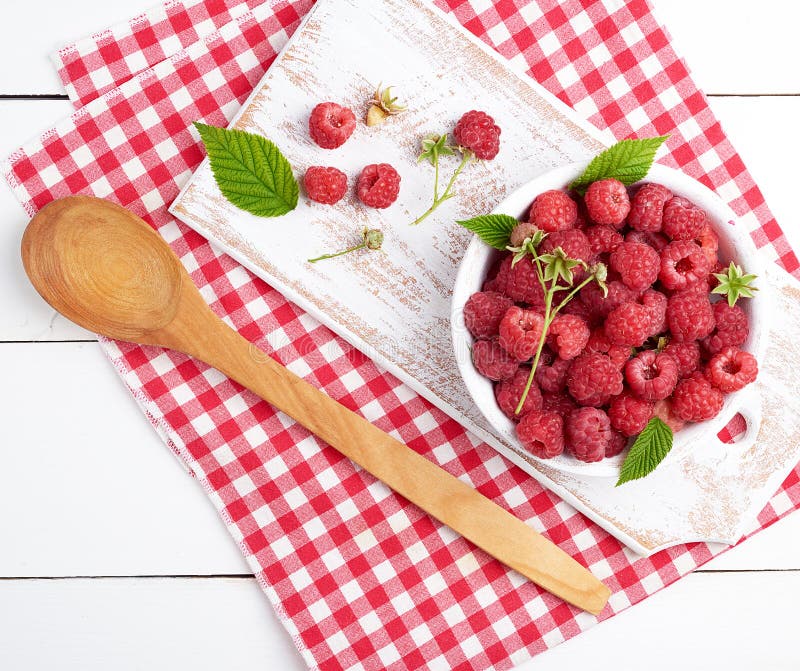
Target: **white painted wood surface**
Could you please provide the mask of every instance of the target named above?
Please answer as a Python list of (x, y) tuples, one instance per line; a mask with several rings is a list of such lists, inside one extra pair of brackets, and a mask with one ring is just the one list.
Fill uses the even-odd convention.
[[(302, 662), (252, 579), (223, 577), (246, 574), (246, 566), (202, 493), (153, 432), (95, 346), (90, 335), (54, 316), (25, 281), (16, 250), (26, 218), (8, 190), (0, 187), (0, 304), (5, 309), (0, 325), (1, 414), (0, 477), (0, 669), (218, 669), (304, 669)], [(642, 604), (520, 667), (527, 671), (581, 668), (611, 658), (618, 669), (651, 668), (798, 669), (800, 660), (793, 629), (800, 586), (800, 515), (793, 515)], [(714, 97), (712, 105), (796, 247), (800, 247), (795, 158), (800, 152), (796, 126), (800, 111), (796, 4), (790, 0), (652, 0), (702, 87), (711, 94), (740, 94), (753, 97)], [(152, 4), (152, 0), (6, 0), (0, 10), (0, 151), (3, 155), (70, 110), (64, 100), (7, 100), (8, 96), (61, 93), (46, 53), (64, 42), (130, 16)], [(30, 579), (56, 576), (129, 576), (98, 579)]]

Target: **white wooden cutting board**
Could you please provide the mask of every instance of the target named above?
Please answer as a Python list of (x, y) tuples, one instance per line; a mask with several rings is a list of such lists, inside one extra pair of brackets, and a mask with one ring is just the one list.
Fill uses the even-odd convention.
[[(565, 475), (527, 458), (495, 433), (472, 402), (457, 370), (450, 335), (450, 297), (456, 270), (471, 235), (453, 221), (491, 211), (512, 190), (552, 167), (588, 160), (611, 141), (525, 75), (510, 69), (509, 64), (424, 0), (320, 0), (247, 101), (232, 126), (264, 135), (277, 143), (300, 177), (309, 165), (333, 165), (347, 173), (352, 187), (361, 168), (368, 163), (390, 162), (402, 176), (400, 198), (390, 208), (380, 211), (362, 206), (352, 192), (335, 206), (321, 206), (302, 197), (296, 210), (275, 220), (252, 216), (230, 204), (220, 193), (205, 161), (173, 204), (170, 212), (215, 243), (292, 300), (639, 553), (649, 554), (670, 544), (703, 539), (736, 542), (744, 515), (756, 513), (778, 486), (774, 474), (797, 463), (796, 448), (757, 482), (730, 477), (723, 487), (732, 488), (722, 517), (695, 514), (709, 499), (708, 486), (680, 467), (649, 476), (646, 482), (615, 491), (612, 480)], [(417, 162), (420, 140), (425, 134), (448, 132), (463, 112), (480, 108), (493, 116), (502, 129), (500, 153), (495, 160), (470, 166), (459, 180), (457, 195), (419, 226), (408, 225), (431, 203), (433, 168)], [(360, 118), (377, 83), (390, 84), (410, 110), (373, 129), (360, 122), (353, 136), (338, 150), (323, 150), (313, 143), (307, 131), (308, 114), (319, 101), (332, 100), (351, 107)], [(308, 258), (357, 244), (364, 226), (383, 229), (385, 252), (353, 254), (315, 264), (306, 263)], [(444, 165), (445, 175), (458, 164), (454, 157)]]

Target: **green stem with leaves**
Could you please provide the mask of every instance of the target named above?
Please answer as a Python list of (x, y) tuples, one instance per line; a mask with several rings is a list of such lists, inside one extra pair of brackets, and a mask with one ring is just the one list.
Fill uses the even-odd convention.
[(432, 161), (435, 173), (434, 178), (434, 197), (432, 205), (410, 225), (418, 225), (436, 210), (441, 204), (455, 195), (453, 188), (456, 180), (464, 168), (470, 161), (473, 157), (472, 151), (464, 150), (462, 160), (454, 172), (440, 197), (439, 192), (439, 163), (440, 153), (434, 152), (432, 156)]

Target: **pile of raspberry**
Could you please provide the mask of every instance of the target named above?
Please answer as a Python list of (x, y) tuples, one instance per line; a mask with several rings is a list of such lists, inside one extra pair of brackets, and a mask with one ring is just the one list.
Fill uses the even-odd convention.
[[(561, 246), (567, 255), (591, 265), (602, 261), (608, 268), (607, 296), (594, 280), (581, 289), (553, 320), (528, 394), (519, 416), (515, 412), (527, 381), (544, 326), (544, 296), (531, 255), (512, 266), (513, 253), (507, 253), (492, 270), (481, 291), (470, 296), (463, 310), (466, 326), (475, 339), (472, 354), (476, 370), (495, 382), (495, 398), (503, 412), (517, 423), (516, 433), (522, 445), (538, 458), (551, 458), (565, 452), (584, 462), (595, 462), (621, 453), (655, 416), (678, 432), (687, 422), (709, 421), (721, 411), (724, 395), (738, 390), (755, 380), (758, 368), (754, 357), (742, 348), (749, 334), (748, 317), (739, 305), (729, 306), (724, 298), (710, 292), (718, 284), (713, 273), (722, 271), (718, 255), (718, 238), (705, 211), (661, 185), (649, 182), (629, 191), (619, 180), (607, 179), (591, 183), (583, 199), (555, 189), (541, 194), (531, 204), (528, 220), (516, 225), (510, 240), (517, 247), (539, 229), (547, 234), (538, 249), (540, 255)], [(578, 267), (573, 283), (582, 281), (585, 271)], [(554, 306), (564, 299), (556, 294)]]

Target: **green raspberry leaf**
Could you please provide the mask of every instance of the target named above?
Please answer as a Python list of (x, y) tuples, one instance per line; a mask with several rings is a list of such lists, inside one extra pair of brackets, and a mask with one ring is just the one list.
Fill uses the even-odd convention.
[(517, 219), (509, 215), (503, 214), (490, 214), (486, 215), (480, 215), (467, 220), (463, 220), (457, 221), (458, 224), (477, 234), (481, 240), (492, 247), (501, 250), (505, 250), (510, 243), (510, 235), (514, 227), (519, 223)]
[(239, 130), (219, 128), (195, 122), (208, 154), (212, 171), (222, 194), (234, 205), (257, 216), (272, 217), (283, 215), (295, 209), (299, 195), (299, 188), (290, 164), (274, 143), (264, 137)]
[(584, 195), (589, 185), (595, 181), (612, 178), (620, 181), (627, 186), (646, 177), (653, 162), (658, 149), (669, 136), (660, 137), (622, 140), (598, 155), (590, 162), (583, 174), (571, 183), (570, 187)]
[(673, 433), (670, 427), (659, 418), (655, 417), (649, 421), (647, 425), (637, 437), (630, 449), (621, 469), (619, 478), (615, 486), (619, 486), (626, 482), (643, 478), (654, 470), (663, 460), (671, 449), (673, 444)]

